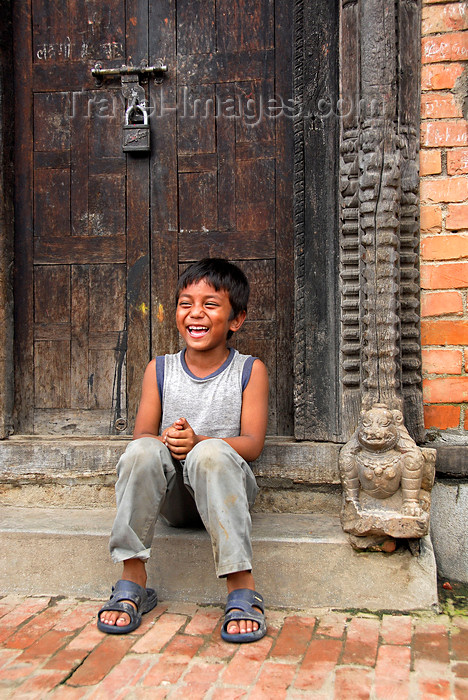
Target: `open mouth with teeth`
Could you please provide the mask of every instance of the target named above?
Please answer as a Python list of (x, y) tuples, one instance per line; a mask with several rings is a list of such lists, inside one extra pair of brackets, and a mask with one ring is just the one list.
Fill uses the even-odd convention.
[(191, 337), (196, 338), (200, 338), (204, 336), (208, 331), (209, 329), (205, 326), (200, 326), (190, 325), (192, 326), (188, 326), (188, 331)]

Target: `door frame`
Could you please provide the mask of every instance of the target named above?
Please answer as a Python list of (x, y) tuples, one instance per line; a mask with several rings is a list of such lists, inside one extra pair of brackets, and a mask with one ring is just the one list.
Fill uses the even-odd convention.
[[(375, 349), (366, 334), (364, 319), (369, 297), (377, 290), (377, 281), (368, 275), (370, 268), (359, 261), (362, 250), (362, 230), (359, 224), (351, 238), (351, 256), (356, 266), (356, 285), (347, 285), (343, 274), (348, 262), (349, 222), (364, 220), (363, 196), (362, 153), (356, 152), (357, 173), (349, 168), (343, 155), (347, 148), (358, 147), (367, 124), (361, 122), (355, 125), (352, 145), (347, 125), (339, 118), (326, 118), (317, 102), (318, 111), (299, 110), (294, 123), (294, 157), (295, 179), (294, 206), (295, 247), (295, 438), (343, 442), (348, 438), (356, 424), (362, 400), (370, 391), (368, 386)], [(417, 170), (418, 154), (414, 135), (419, 133), (419, 87), (420, 43), (420, 6), (418, 0), (329, 0), (319, 13), (313, 0), (294, 0), (294, 91), (296, 103), (304, 106), (317, 100), (316, 70), (333, 61), (336, 69), (327, 74), (331, 81), (323, 87), (332, 105), (341, 97), (351, 94), (357, 101), (368, 98), (364, 88), (389, 67), (389, 54), (397, 79), (390, 83), (389, 92), (399, 127), (403, 125), (411, 137), (407, 142), (403, 166), (401, 147), (392, 142), (387, 156), (395, 160), (395, 167)], [(14, 374), (13, 340), (14, 332), (13, 307), (14, 224), (13, 213), (14, 174), (14, 96), (12, 22), (12, 0), (0, 0), (1, 25), (0, 144), (0, 183), (3, 193), (0, 209), (0, 305), (2, 316), (0, 331), (0, 438), (6, 438), (13, 430)], [(405, 373), (405, 362), (414, 367), (420, 354), (420, 337), (413, 332), (418, 323), (407, 320), (401, 310), (401, 299), (397, 295), (393, 309), (398, 327), (408, 327), (414, 341), (409, 352), (397, 338), (392, 341), (395, 360), (391, 372), (400, 383), (395, 393), (402, 393), (411, 432), (417, 436), (421, 426), (422, 402), (420, 369)], [(350, 336), (359, 349), (351, 359), (343, 354)], [(328, 167), (323, 178), (313, 166), (318, 154)], [(419, 238), (418, 217), (414, 214), (412, 238), (416, 251)], [(411, 302), (419, 301), (419, 278), (413, 276), (415, 286), (409, 294)], [(386, 368), (376, 358), (375, 372), (387, 382)], [(391, 215), (398, 220), (408, 213), (400, 203)], [(397, 17), (391, 33), (381, 19)], [(352, 185), (356, 190), (348, 202), (342, 191)], [(400, 280), (401, 267), (395, 266), (395, 279)], [(354, 326), (349, 330), (348, 315), (353, 317)], [(371, 147), (378, 158), (380, 145)], [(399, 225), (394, 233), (401, 237)], [(412, 31), (405, 30), (405, 21)]]

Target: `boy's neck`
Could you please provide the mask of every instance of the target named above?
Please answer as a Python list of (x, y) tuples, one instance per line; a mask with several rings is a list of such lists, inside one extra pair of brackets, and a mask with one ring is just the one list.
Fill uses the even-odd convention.
[(221, 367), (229, 356), (230, 349), (226, 345), (225, 347), (221, 346), (206, 352), (201, 352), (188, 348), (185, 349), (185, 361), (189, 370), (196, 376), (202, 378), (211, 374)]

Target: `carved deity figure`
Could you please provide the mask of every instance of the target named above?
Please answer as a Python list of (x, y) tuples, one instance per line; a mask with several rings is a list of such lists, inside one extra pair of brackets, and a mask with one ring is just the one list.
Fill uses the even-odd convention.
[(370, 409), (362, 411), (358, 427), (351, 439), (340, 451), (340, 474), (344, 491), (341, 518), (344, 531), (358, 536), (383, 535), (406, 538), (419, 538), (428, 533), (429, 525), (430, 491), (434, 482), (435, 466), (435, 450), (419, 448), (410, 436), (404, 425), (402, 411), (389, 409), (385, 404), (375, 403)]

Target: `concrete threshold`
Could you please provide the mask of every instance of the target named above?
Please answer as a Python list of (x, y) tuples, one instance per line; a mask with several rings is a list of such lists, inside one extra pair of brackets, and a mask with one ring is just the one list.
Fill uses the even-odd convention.
[[(355, 552), (348, 543), (337, 516), (325, 514), (253, 513), (254, 572), (257, 586), (264, 596), (268, 605), (301, 608), (319, 607), (341, 609), (397, 610), (402, 611), (429, 609), (437, 605), (436, 567), (430, 538), (423, 539), (421, 555), (415, 558), (406, 548), (392, 554)], [(111, 586), (120, 575), (120, 567), (111, 563), (108, 551), (108, 539), (114, 513), (112, 508), (30, 508), (3, 506), (0, 511), (0, 592), (5, 593), (107, 598)], [(210, 541), (205, 530), (174, 529), (158, 522), (152, 548), (153, 555), (148, 564), (149, 584), (157, 588), (161, 600), (168, 599), (217, 604), (225, 601), (225, 584), (215, 578)]]

